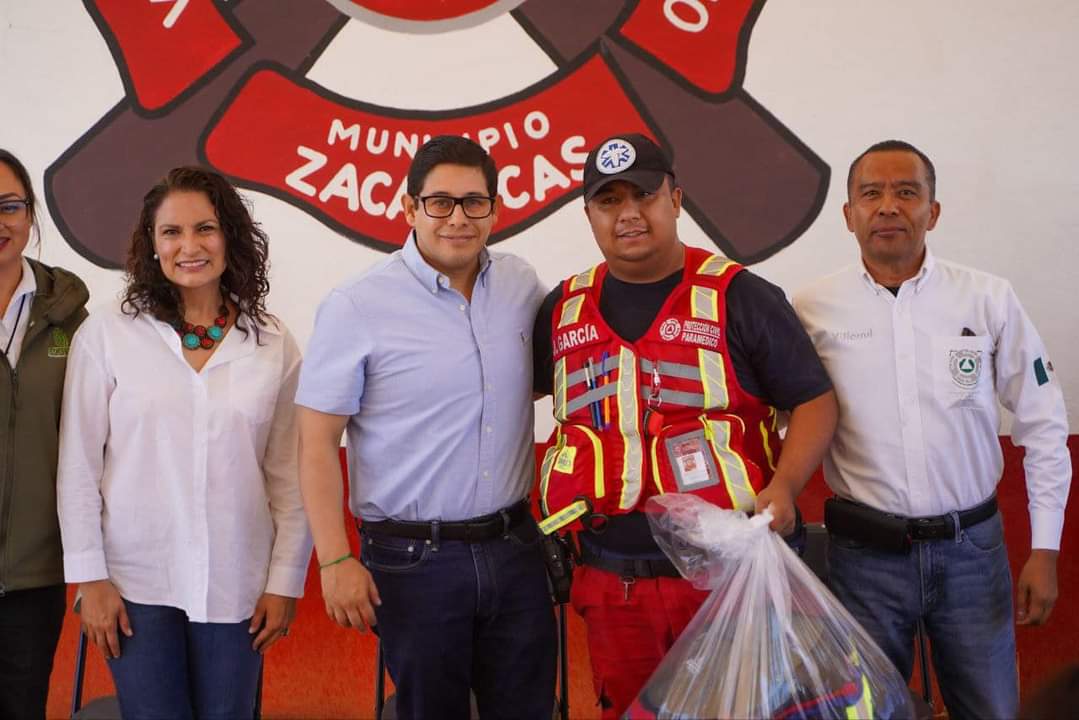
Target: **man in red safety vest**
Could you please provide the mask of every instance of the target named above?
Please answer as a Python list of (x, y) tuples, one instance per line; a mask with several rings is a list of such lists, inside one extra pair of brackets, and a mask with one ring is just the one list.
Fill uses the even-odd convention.
[[(551, 394), (557, 427), (539, 470), (543, 532), (577, 530), (584, 564), (575, 574), (571, 601), (586, 622), (595, 686), (606, 719), (622, 715), (707, 595), (681, 577), (653, 540), (642, 507), (648, 496), (669, 492), (692, 492), (718, 505), (752, 512), (772, 506), (774, 530), (794, 539), (801, 532), (794, 501), (821, 459), (836, 426), (837, 408), (831, 382), (782, 290), (713, 252), (683, 245), (676, 230), (683, 197), (668, 157), (653, 141), (643, 135), (627, 134), (607, 139), (591, 151), (584, 166), (585, 213), (605, 262), (564, 281), (545, 298), (534, 329), (535, 391)], [(781, 454), (778, 426), (790, 414)]]

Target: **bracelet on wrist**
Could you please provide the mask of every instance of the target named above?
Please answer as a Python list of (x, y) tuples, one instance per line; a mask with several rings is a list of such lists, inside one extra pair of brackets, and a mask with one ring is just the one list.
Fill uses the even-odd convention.
[(319, 569), (323, 570), (343, 562), (354, 556), (352, 554), (350, 550), (349, 552), (331, 561), (324, 563), (320, 564)]

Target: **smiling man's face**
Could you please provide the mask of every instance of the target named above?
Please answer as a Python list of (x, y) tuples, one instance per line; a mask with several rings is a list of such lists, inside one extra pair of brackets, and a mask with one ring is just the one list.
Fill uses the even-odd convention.
[(455, 204), (449, 217), (433, 218), (425, 211), (421, 197), (442, 196), (454, 199), (473, 197), (480, 199), (490, 197), (482, 168), (446, 163), (436, 165), (427, 175), (418, 198), (404, 197), (405, 218), (415, 231), (418, 248), (425, 259), (433, 268), (449, 276), (452, 281), (467, 277), (478, 268), (480, 255), (486, 244), (497, 218), (499, 203), (495, 199), (490, 216), (479, 218), (469, 218), (461, 204)]
[(931, 196), (926, 167), (915, 153), (903, 150), (871, 152), (860, 160), (854, 170), (848, 191), (849, 199), (843, 209), (848, 229), (856, 236), (865, 264), (872, 274), (875, 268), (903, 269), (902, 275), (911, 276), (919, 268), (924, 254), (926, 233), (935, 227), (941, 207)]
[(604, 186), (586, 204), (585, 209), (594, 237), (612, 272), (617, 278), (633, 282), (649, 282), (662, 279), (681, 267), (683, 250), (677, 234), (677, 219), (680, 215), (682, 190), (673, 186), (668, 176), (653, 193), (624, 180), (612, 181)]

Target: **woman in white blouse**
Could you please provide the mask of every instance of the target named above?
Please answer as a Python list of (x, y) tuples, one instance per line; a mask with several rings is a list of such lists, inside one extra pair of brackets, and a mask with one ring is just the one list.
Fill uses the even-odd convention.
[(146, 195), (129, 250), (122, 303), (91, 314), (74, 338), (68, 364), (61, 430), (58, 495), (66, 581), (80, 584), (82, 626), (107, 658), (125, 718), (252, 717), (262, 653), (287, 633), (297, 597), (301, 596), (311, 548), (297, 477), (297, 434), (293, 402), (301, 356), (292, 335), (264, 308), (267, 291), (267, 240), (235, 190), (217, 173), (191, 167), (174, 169)]

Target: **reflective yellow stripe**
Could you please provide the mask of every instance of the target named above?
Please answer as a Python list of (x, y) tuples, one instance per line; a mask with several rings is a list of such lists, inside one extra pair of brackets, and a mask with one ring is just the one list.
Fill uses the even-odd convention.
[(748, 472), (742, 458), (730, 447), (730, 422), (723, 420), (711, 420), (701, 415), (706, 435), (718, 460), (719, 467), (734, 509), (738, 510), (749, 511), (755, 507), (755, 493), (749, 482)]
[(604, 474), (605, 470), (602, 444), (598, 436), (589, 428), (583, 425), (575, 426), (584, 432), (589, 438), (592, 444), (594, 456), (594, 496), (598, 499), (604, 497), (605, 493)]
[(566, 409), (567, 403), (567, 385), (566, 362), (564, 357), (556, 361), (554, 369), (553, 388), (552, 396), (553, 398), (553, 413), (556, 420), (561, 423), (566, 421), (567, 417)]
[(555, 444), (548, 448), (545, 453), (543, 461), (541, 465), (540, 482), (540, 504), (542, 514), (546, 516), (550, 513), (547, 498), (550, 476), (554, 461), (564, 445), (564, 437), (561, 433), (560, 427)]
[(585, 514), (588, 510), (588, 505), (583, 501), (577, 501), (562, 510), (546, 518), (538, 523), (538, 527), (543, 533), (548, 535), (573, 522)]
[[(776, 468), (773, 451), (772, 451), (769, 440), (769, 430), (766, 421), (762, 421), (759, 427), (762, 439), (762, 443), (769, 468), (774, 472)], [(771, 411), (774, 416), (775, 412), (774, 407)]]
[(659, 494), (664, 494), (665, 491), (662, 484), (657, 457), (658, 436), (652, 439), (650, 452), (652, 472), (654, 483)]
[(637, 360), (634, 352), (623, 346), (619, 353), (618, 391), (616, 396), (618, 407), (618, 424), (623, 442), (623, 467), (621, 481), (621, 495), (619, 509), (630, 510), (635, 506), (641, 494), (642, 484), (643, 446), (637, 427), (638, 409), (638, 383)]
[[(717, 352), (698, 349), (698, 366), (703, 389), (704, 400), (703, 407), (707, 409), (724, 409), (730, 404), (722, 355)], [(694, 285), (691, 289), (691, 312), (693, 318), (717, 322), (719, 318), (718, 307), (718, 293), (715, 289)]]
[[(872, 699), (872, 691), (866, 675), (863, 671), (861, 674), (861, 691), (860, 696), (856, 702), (847, 707), (845, 713), (847, 720), (870, 720), (874, 717), (873, 714), (874, 707)], [(859, 655), (856, 649), (852, 649), (850, 659), (853, 666), (857, 668), (861, 666)]]
[(574, 276), (570, 282), (570, 291), (572, 292), (582, 288), (591, 287), (594, 281), (596, 271), (598, 266), (594, 266), (594, 267), (575, 276)]
[(577, 322), (586, 296), (583, 294), (567, 298), (562, 305), (562, 310), (557, 328), (562, 328)]
[[(565, 357), (556, 360), (554, 376), (553, 391), (554, 418), (560, 422), (564, 422), (567, 418), (566, 406), (567, 402), (567, 382)], [(584, 294), (568, 298), (562, 305), (558, 329), (577, 322), (585, 299)]]
[(872, 693), (867, 677), (863, 672), (861, 675), (861, 695), (858, 701), (854, 704), (846, 708), (845, 712), (847, 720), (872, 720), (874, 716), (873, 713), (874, 708), (872, 700)]
[(719, 318), (718, 309), (718, 291), (712, 288), (694, 285), (691, 289), (691, 313), (693, 318), (709, 320), (717, 323)]
[(735, 263), (719, 255), (712, 255), (701, 264), (697, 270), (697, 274), (702, 275), (720, 276), (725, 272), (728, 267)]
[(703, 409), (726, 409), (729, 404), (729, 397), (725, 379), (725, 368), (721, 354), (716, 352), (698, 348), (698, 360), (704, 398)]

